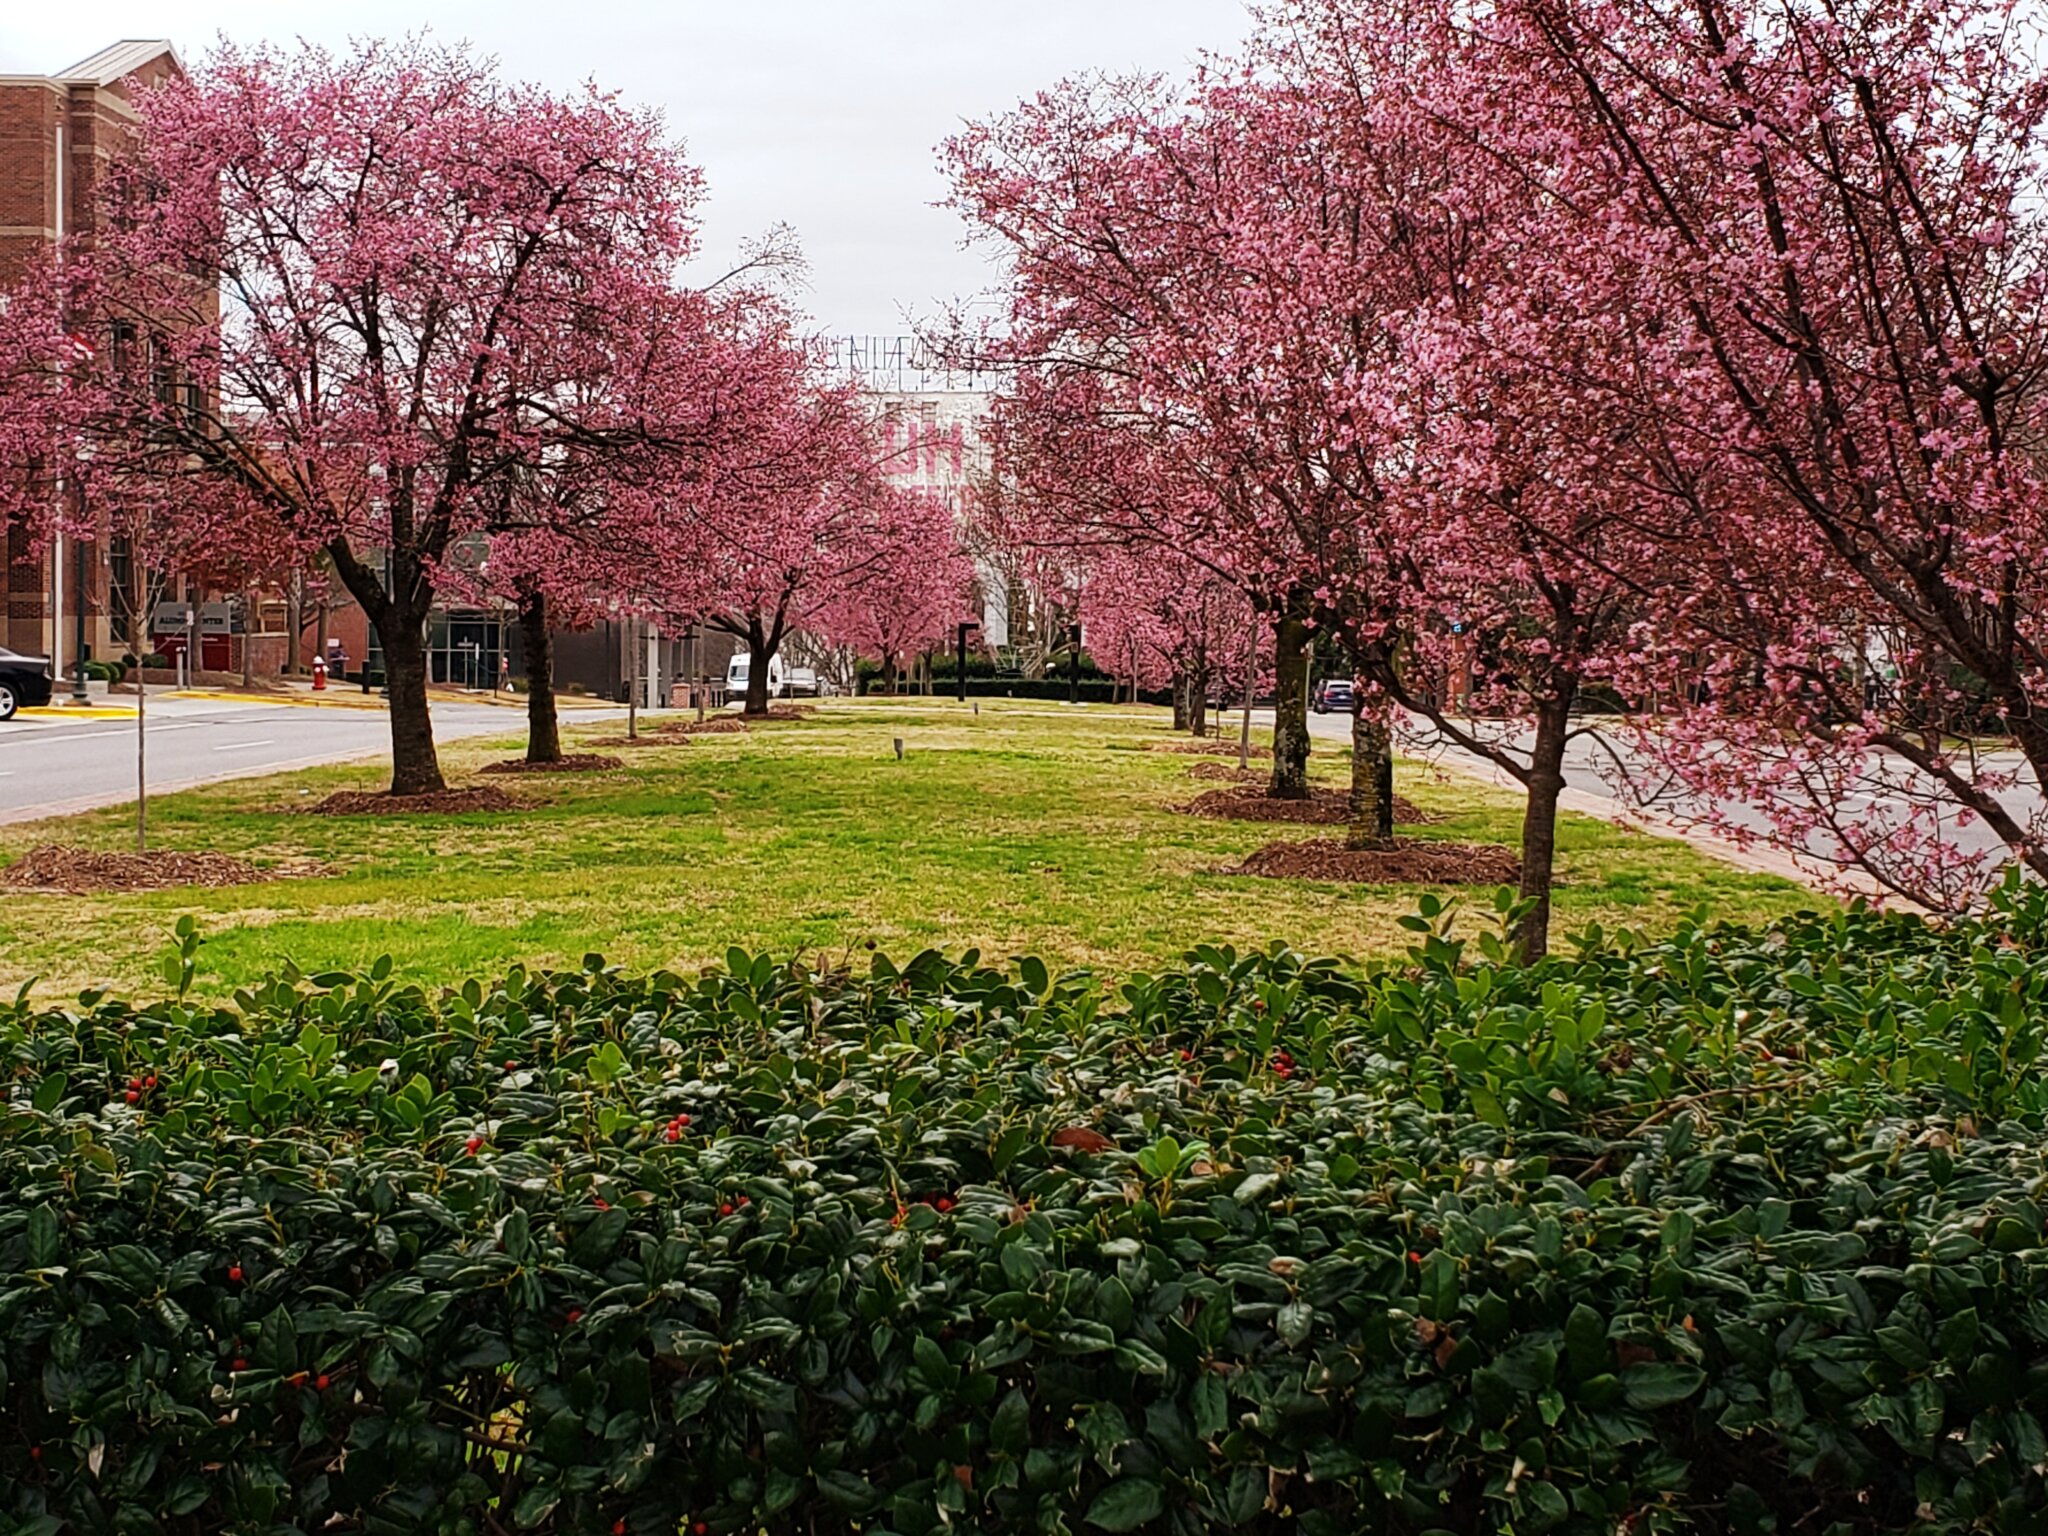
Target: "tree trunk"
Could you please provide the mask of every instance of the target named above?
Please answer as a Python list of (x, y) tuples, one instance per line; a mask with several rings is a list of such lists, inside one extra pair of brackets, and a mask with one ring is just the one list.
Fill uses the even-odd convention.
[(562, 758), (556, 694), (554, 685), (552, 647), (544, 593), (521, 594), (518, 603), (518, 615), (528, 676), (527, 710), (530, 737), (525, 760), (530, 763), (557, 762)]
[(299, 663), (300, 651), (303, 641), (303, 574), (295, 571), (286, 590), (286, 619), (287, 649), (283, 664), (284, 676), (297, 676), (300, 670)]
[(1189, 727), (1191, 688), (1190, 680), (1183, 675), (1176, 673), (1171, 682), (1171, 690), (1173, 710), (1173, 729), (1177, 732), (1186, 731)]
[(1282, 617), (1275, 626), (1275, 715), (1273, 748), (1274, 764), (1267, 797), (1297, 801), (1308, 798), (1307, 767), (1310, 746), (1307, 715), (1310, 632), (1304, 619), (1290, 614)]
[(1346, 842), (1350, 848), (1387, 847), (1394, 838), (1391, 735), (1383, 714), (1365, 710), (1362, 695), (1354, 705), (1349, 820)]
[(759, 717), (767, 715), (769, 707), (769, 666), (774, 654), (756, 626), (748, 635), (749, 657), (749, 670), (743, 710), (743, 715)]
[(407, 610), (395, 602), (386, 606), (377, 628), (383, 651), (392, 741), (392, 795), (414, 795), (446, 790), (433, 737), (427, 691), (427, 663), (422, 613)]
[(1206, 673), (1196, 673), (1188, 679), (1187, 716), (1184, 727), (1192, 737), (1205, 738), (1208, 733), (1207, 706), (1208, 677)]
[(1559, 797), (1564, 786), (1563, 765), (1573, 693), (1565, 690), (1557, 697), (1543, 701), (1537, 708), (1535, 741), (1531, 753), (1522, 841), (1521, 875), (1518, 895), (1525, 905), (1516, 931), (1521, 961), (1530, 964), (1547, 954), (1555, 855), (1556, 820)]
[(252, 590), (244, 594), (242, 661), (242, 687), (250, 690), (253, 686), (253, 642), (256, 632), (257, 594)]

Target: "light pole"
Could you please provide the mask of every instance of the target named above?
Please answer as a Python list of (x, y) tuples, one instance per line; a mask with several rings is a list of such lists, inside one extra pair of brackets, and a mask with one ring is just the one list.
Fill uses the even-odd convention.
[(959, 702), (967, 702), (967, 645), (969, 632), (980, 627), (978, 621), (961, 621), (957, 626), (957, 681)]
[[(86, 607), (87, 593), (86, 540), (76, 536), (72, 541), (75, 552), (75, 605), (73, 702), (82, 706), (89, 701), (86, 673)], [(83, 486), (80, 490), (81, 511), (83, 506)], [(138, 668), (138, 687), (140, 687), (140, 672)]]
[(1082, 641), (1082, 626), (1078, 621), (1069, 625), (1069, 647), (1070, 703), (1078, 706), (1078, 689), (1080, 674), (1080, 657)]

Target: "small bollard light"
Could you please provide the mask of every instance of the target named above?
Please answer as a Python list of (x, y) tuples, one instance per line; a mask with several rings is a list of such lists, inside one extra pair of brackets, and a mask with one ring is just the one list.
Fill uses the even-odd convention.
[(893, 741), (896, 757), (898, 761), (902, 761), (904, 754), (904, 744), (902, 738), (894, 738)]
[(978, 700), (973, 702), (972, 708), (972, 712), (975, 717), (978, 717), (979, 709)]

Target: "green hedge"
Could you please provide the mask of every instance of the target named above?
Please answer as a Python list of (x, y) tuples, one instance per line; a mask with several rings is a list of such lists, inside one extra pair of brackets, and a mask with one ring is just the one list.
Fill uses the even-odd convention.
[(198, 939), (169, 961), (177, 998), (0, 1009), (0, 1530), (16, 1532), (1086, 1532), (2024, 1532), (2043, 1528), (2048, 1362), (2041, 1043), (2048, 993), (2042, 896), (2014, 889), (1982, 923), (1947, 930), (1856, 912), (1756, 932), (1688, 927), (1666, 942), (1586, 934), (1576, 952), (1517, 969), (1492, 930), (1463, 943), (1428, 903), (1406, 962), (1362, 976), (1334, 962), (1208, 948), (1110, 992), (1089, 977), (930, 955), (848, 976), (739, 953), (703, 977), (523, 973), (436, 993), (370, 975), (285, 976), (218, 1009), (182, 1001)]
[[(1068, 701), (1077, 691), (1065, 676), (1038, 679), (1012, 678), (983, 678), (970, 675), (966, 683), (969, 698), (1008, 698)], [(1100, 678), (1082, 677), (1077, 688), (1080, 703), (1120, 703), (1129, 700), (1128, 684)], [(957, 699), (960, 682), (953, 678), (935, 680), (932, 697)], [(1170, 691), (1140, 690), (1140, 701), (1149, 704), (1171, 704)], [(878, 677), (867, 680), (863, 687), (869, 695), (886, 694), (886, 682)], [(903, 689), (907, 695), (912, 691), (906, 681)]]

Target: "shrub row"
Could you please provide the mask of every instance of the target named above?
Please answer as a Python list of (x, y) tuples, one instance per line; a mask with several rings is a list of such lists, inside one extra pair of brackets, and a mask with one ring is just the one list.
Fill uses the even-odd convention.
[[(1120, 703), (1129, 700), (1128, 684), (1098, 676), (1083, 676), (1076, 686), (1063, 676), (1034, 679), (979, 677), (970, 675), (967, 681), (967, 695), (976, 698), (993, 697), (1066, 701), (1076, 696), (1083, 703)], [(935, 679), (933, 691), (936, 697), (956, 697), (960, 685), (956, 678)], [(1172, 703), (1172, 693), (1159, 690), (1140, 690), (1139, 701), (1148, 704), (1162, 705)], [(869, 694), (887, 694), (886, 680), (875, 677), (864, 680), (864, 691)], [(912, 691), (906, 681), (904, 692)]]
[(622, 975), (602, 963), (428, 993), (389, 974), (283, 976), (219, 1009), (186, 1001), (199, 939), (187, 931), (163, 1000), (0, 1009), (0, 1530), (11, 1532), (1120, 1532), (2023, 1532), (2043, 1529), (2048, 1363), (2041, 1036), (2048, 1008), (2043, 897), (2015, 888), (1981, 922), (1944, 929), (1858, 911), (1753, 932), (1690, 925), (1665, 942), (1593, 933), (1534, 969), (1513, 966), (1493, 931), (1463, 941), (1429, 902), (1405, 963), (1363, 974), (1334, 962), (1207, 948), (1110, 992), (1089, 976), (927, 955), (850, 974), (738, 953), (702, 977)]

